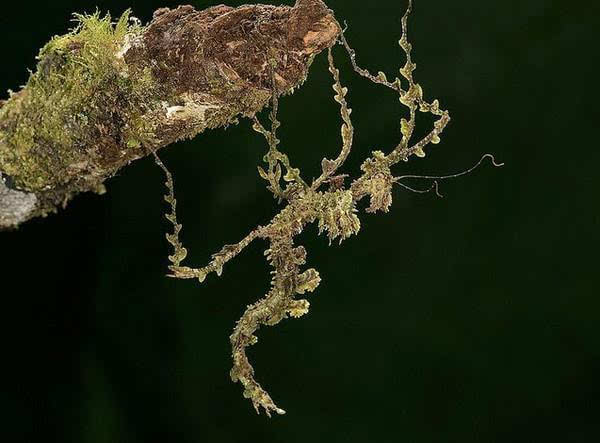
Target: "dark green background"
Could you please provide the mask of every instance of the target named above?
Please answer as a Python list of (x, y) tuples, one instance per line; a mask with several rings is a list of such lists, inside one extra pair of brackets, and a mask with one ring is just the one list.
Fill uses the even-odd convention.
[[(598, 180), (597, 105), (590, 100), (598, 86), (590, 61), (597, 53), (598, 25), (595, 1), (417, 1), (410, 26), (418, 77), (427, 98), (438, 97), (454, 118), (439, 144), (426, 157), (399, 166), (397, 173), (446, 173), (464, 170), (488, 152), (507, 165), (499, 170), (485, 165), (469, 176), (443, 183), (444, 200), (396, 189), (390, 214), (363, 215), (361, 234), (331, 248), (312, 226), (299, 239), (308, 249), (309, 264), (319, 270), (324, 281), (312, 296), (310, 315), (259, 331), (260, 343), (250, 351), (259, 379), (288, 415), (271, 419), (256, 414), (229, 378), (230, 354), (228, 335), (245, 307), (263, 295), (270, 279), (259, 242), (227, 266), (221, 279), (211, 275), (204, 284), (164, 278), (167, 267), (162, 174), (149, 158), (133, 164), (109, 182), (107, 196), (81, 195), (64, 212), (0, 235), (1, 271), (1, 441), (145, 442), (599, 442), (600, 301), (597, 276)], [(255, 171), (266, 146), (244, 120), (237, 127), (212, 131), (164, 150), (162, 157), (174, 174), (184, 241), (190, 251), (189, 264), (201, 265), (224, 244), (239, 240), (255, 225), (267, 222), (278, 209)], [(25, 82), (37, 51), (52, 35), (67, 31), (71, 12), (101, 10), (119, 14), (129, 5), (145, 23), (155, 8), (177, 4), (169, 1), (99, 1), (95, 3), (55, 0), (42, 5), (24, 1), (1, 5), (1, 88), (16, 88)], [(320, 159), (339, 148), (339, 118), (324, 57), (318, 58), (304, 87), (281, 102), (282, 146), (308, 177), (317, 175)], [(348, 35), (363, 65), (394, 76), (403, 61), (397, 42), (404, 1), (328, 0), (340, 20), (349, 21)], [(340, 48), (336, 49), (357, 131), (355, 148), (346, 170), (354, 174), (369, 151), (390, 148), (398, 141), (401, 107), (394, 95), (355, 76)], [(217, 2), (195, 1), (197, 9)]]

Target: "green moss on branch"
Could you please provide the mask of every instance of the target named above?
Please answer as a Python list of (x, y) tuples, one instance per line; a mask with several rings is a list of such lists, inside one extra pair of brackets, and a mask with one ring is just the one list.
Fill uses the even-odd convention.
[(150, 25), (142, 26), (126, 12), (114, 24), (109, 15), (76, 15), (77, 25), (70, 33), (54, 38), (40, 50), (37, 68), (24, 88), (11, 96), (0, 108), (0, 173), (9, 178), (14, 189), (37, 197), (33, 210), (19, 218), (19, 223), (32, 217), (54, 211), (79, 193), (89, 191), (103, 192), (105, 181), (128, 163), (181, 139), (192, 137), (205, 130), (235, 123), (239, 116), (251, 117), (268, 104), (271, 94), (269, 66), (278, 66), (275, 73), (280, 92), (290, 93), (305, 80), (313, 55), (334, 43), (340, 29), (332, 14), (320, 0), (299, 0), (295, 7), (258, 5), (235, 8), (220, 5), (199, 12), (190, 6), (157, 10)]

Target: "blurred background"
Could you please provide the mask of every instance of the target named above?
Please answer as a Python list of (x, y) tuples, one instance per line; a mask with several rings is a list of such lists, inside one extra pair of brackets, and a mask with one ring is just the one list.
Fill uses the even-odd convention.
[[(30, 222), (17, 231), (0, 234), (1, 332), (0, 440), (4, 442), (375, 442), (599, 442), (600, 338), (597, 263), (599, 216), (597, 166), (600, 159), (591, 96), (597, 86), (591, 60), (598, 27), (596, 3), (531, 0), (502, 2), (417, 0), (409, 26), (418, 79), (428, 99), (438, 98), (453, 120), (426, 158), (399, 165), (397, 173), (445, 174), (465, 170), (489, 152), (506, 165), (496, 170), (487, 163), (468, 176), (442, 183), (443, 199), (396, 189), (390, 214), (361, 214), (362, 231), (338, 247), (310, 227), (297, 239), (308, 248), (308, 265), (319, 269), (323, 282), (310, 297), (310, 314), (259, 331), (259, 343), (249, 351), (258, 379), (288, 415), (271, 418), (257, 415), (228, 375), (231, 364), (228, 336), (246, 306), (263, 296), (270, 278), (259, 241), (226, 266), (222, 278), (211, 275), (204, 284), (166, 278), (167, 252), (163, 175), (149, 158), (134, 163), (108, 182), (106, 196), (82, 195), (56, 216)], [(174, 174), (183, 240), (190, 252), (187, 264), (201, 266), (224, 244), (236, 242), (258, 224), (265, 224), (279, 209), (255, 171), (267, 147), (246, 121), (227, 129), (210, 131), (162, 150), (162, 158)], [(178, 5), (170, 1), (55, 1), (43, 3), (15, 2), (2, 4), (0, 18), (1, 50), (0, 87), (16, 89), (26, 82), (39, 48), (53, 35), (67, 32), (72, 12), (110, 11), (115, 17), (129, 7), (145, 23), (157, 7)], [(340, 120), (324, 55), (316, 59), (306, 84), (292, 96), (280, 100), (281, 146), (309, 178), (318, 174), (321, 159), (338, 151)], [(405, 1), (327, 0), (340, 21), (348, 20), (348, 37), (362, 65), (393, 78), (405, 61), (397, 44)], [(354, 150), (344, 170), (353, 175), (371, 149), (390, 149), (399, 140), (399, 119), (404, 111), (393, 93), (356, 76), (339, 46), (335, 51), (357, 131)], [(191, 1), (197, 9), (217, 5), (217, 1)], [(424, 116), (421, 129), (432, 123)]]

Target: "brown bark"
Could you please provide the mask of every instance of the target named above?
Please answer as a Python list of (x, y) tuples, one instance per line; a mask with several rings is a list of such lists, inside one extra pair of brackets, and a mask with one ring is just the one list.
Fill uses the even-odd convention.
[[(16, 227), (28, 219), (55, 211), (81, 192), (104, 190), (104, 182), (124, 166), (180, 139), (192, 137), (206, 129), (231, 124), (240, 116), (251, 117), (268, 104), (273, 88), (273, 77), (279, 94), (290, 93), (305, 80), (313, 56), (334, 43), (341, 30), (332, 13), (321, 0), (298, 0), (295, 6), (246, 5), (235, 8), (222, 5), (199, 11), (190, 6), (157, 9), (150, 24), (134, 32), (130, 26), (121, 41), (116, 27), (112, 44), (108, 58), (98, 60), (88, 55), (87, 49), (91, 44), (82, 30), (52, 42), (42, 50), (36, 72), (25, 87), (0, 105), (0, 229)], [(93, 75), (102, 76), (99, 80), (86, 78)]]

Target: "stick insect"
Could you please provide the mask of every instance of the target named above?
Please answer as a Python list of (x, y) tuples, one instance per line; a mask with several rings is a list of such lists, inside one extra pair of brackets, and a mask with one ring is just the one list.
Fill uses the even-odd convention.
[[(399, 44), (406, 57), (405, 65), (399, 70), (400, 76), (390, 81), (382, 71), (375, 75), (358, 65), (355, 53), (345, 36), (345, 30), (339, 25), (339, 35), (327, 49), (329, 71), (332, 76), (335, 102), (339, 105), (341, 121), (341, 149), (335, 159), (322, 159), (320, 175), (311, 182), (303, 178), (299, 169), (293, 166), (288, 155), (279, 150), (277, 134), (280, 123), (277, 117), (281, 92), (278, 88), (274, 64), (270, 69), (272, 89), (268, 129), (256, 115), (252, 116), (253, 129), (264, 137), (268, 146), (264, 167), (258, 166), (258, 172), (282, 207), (267, 225), (256, 228), (238, 243), (226, 245), (212, 256), (211, 261), (204, 267), (190, 267), (181, 265), (188, 252), (178, 237), (182, 227), (177, 220), (173, 178), (159, 157), (155, 154), (156, 163), (165, 172), (167, 191), (165, 199), (171, 208), (166, 217), (175, 229), (166, 236), (174, 252), (169, 256), (171, 277), (181, 279), (196, 279), (201, 283), (211, 274), (221, 275), (225, 265), (239, 254), (254, 240), (264, 240), (268, 245), (264, 254), (272, 269), (271, 287), (263, 298), (248, 306), (236, 324), (230, 337), (233, 365), (230, 374), (233, 381), (241, 383), (244, 397), (249, 398), (258, 414), (261, 407), (270, 418), (271, 413), (284, 414), (284, 410), (278, 407), (264, 388), (256, 381), (253, 369), (246, 354), (246, 349), (257, 342), (256, 332), (262, 326), (273, 326), (288, 317), (301, 317), (309, 311), (309, 301), (303, 297), (317, 288), (321, 280), (319, 272), (313, 268), (305, 268), (307, 253), (304, 247), (295, 243), (295, 238), (309, 224), (316, 223), (320, 233), (326, 233), (330, 243), (335, 240), (341, 241), (360, 232), (360, 222), (357, 202), (369, 198), (369, 205), (365, 212), (388, 212), (392, 202), (392, 190), (395, 185), (417, 192), (438, 191), (438, 181), (456, 177), (470, 172), (486, 158), (490, 158), (493, 165), (499, 166), (490, 154), (485, 156), (472, 168), (461, 173), (443, 176), (395, 176), (391, 170), (399, 163), (408, 161), (411, 156), (424, 157), (427, 146), (440, 143), (440, 136), (450, 121), (449, 112), (441, 107), (438, 100), (426, 101), (422, 89), (413, 76), (416, 66), (412, 58), (412, 46), (408, 39), (408, 22), (413, 6), (411, 0), (401, 20), (401, 35)], [(341, 45), (349, 57), (354, 71), (368, 80), (391, 89), (397, 93), (400, 101), (408, 110), (408, 118), (399, 118), (401, 138), (388, 152), (375, 151), (361, 164), (361, 175), (347, 184), (347, 175), (340, 172), (352, 150), (355, 130), (351, 118), (351, 109), (346, 99), (348, 89), (342, 85), (333, 54), (333, 45)], [(419, 140), (412, 142), (417, 113), (429, 113), (436, 119), (429, 133)], [(406, 180), (420, 178), (432, 180), (432, 187), (420, 190), (409, 186)]]

